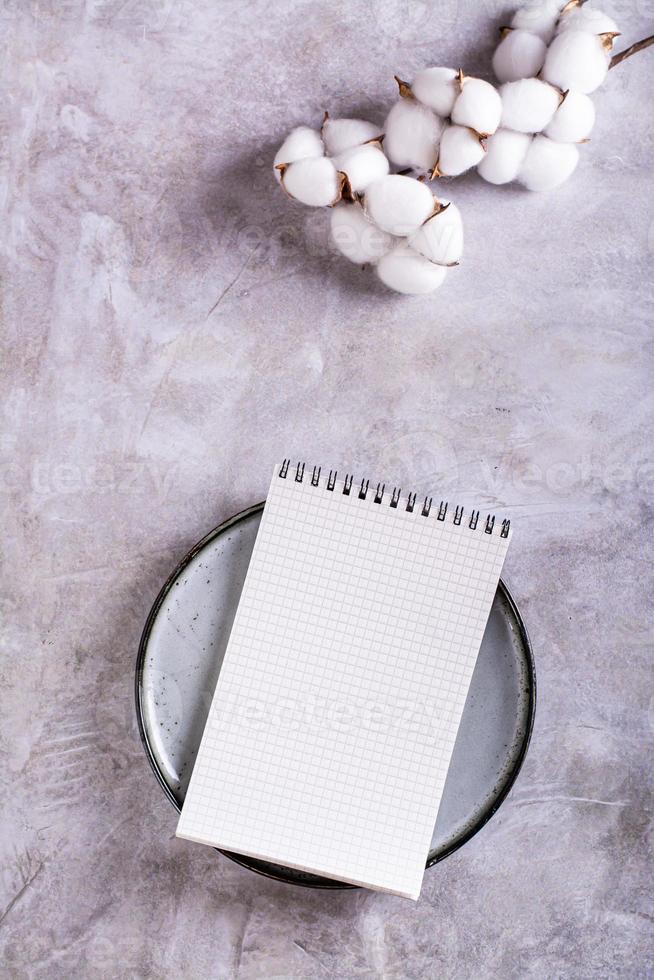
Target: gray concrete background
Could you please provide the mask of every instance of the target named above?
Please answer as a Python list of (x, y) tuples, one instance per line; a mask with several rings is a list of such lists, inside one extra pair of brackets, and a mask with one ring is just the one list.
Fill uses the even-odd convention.
[[(367, 274), (326, 253), (326, 214), (295, 207), (275, 188), (269, 168), (275, 147), (293, 124), (319, 121), (322, 113), (364, 113), (379, 121), (394, 97), (393, 77), (438, 62), (488, 75), (494, 38), (510, 7), (492, 2), (399, 0), (252, 3), (197, 0), (6, 0), (0, 9), (6, 94), (2, 101), (5, 357), (2, 491), (5, 514), (1, 739), (3, 786), (0, 923), (3, 973), (12, 978), (178, 977), (203, 978), (645, 977), (654, 971), (651, 871), (654, 704), (651, 681), (651, 274), (653, 227), (652, 51), (621, 65), (596, 95), (599, 122), (572, 181), (545, 197), (488, 186), (470, 174), (447, 188), (463, 211), (467, 238), (463, 265), (433, 297), (406, 300), (386, 293)], [(285, 454), (477, 502), (513, 517), (516, 531), (506, 571), (532, 632), (539, 673), (539, 708), (530, 757), (506, 805), (474, 841), (427, 875), (419, 903), (367, 893), (311, 894), (261, 879), (203, 847), (174, 839), (175, 815), (149, 771), (132, 718), (132, 671), (140, 629), (156, 591), (174, 562), (211, 526), (263, 496), (272, 462)], [(621, 22), (624, 46), (654, 29), (652, 3), (624, 0), (607, 5)]]

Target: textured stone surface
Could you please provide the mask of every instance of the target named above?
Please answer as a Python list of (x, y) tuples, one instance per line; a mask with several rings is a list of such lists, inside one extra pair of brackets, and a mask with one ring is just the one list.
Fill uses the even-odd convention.
[[(1, 739), (3, 756), (0, 934), (4, 975), (12, 977), (208, 977), (638, 977), (654, 972), (651, 888), (652, 753), (650, 464), (653, 140), (644, 106), (654, 98), (651, 52), (623, 64), (596, 94), (599, 122), (572, 181), (546, 197), (487, 186), (471, 174), (450, 186), (465, 218), (465, 260), (435, 297), (408, 300), (385, 293), (367, 274), (325, 252), (327, 215), (294, 206), (275, 188), (269, 169), (274, 149), (292, 124), (319, 121), (323, 109), (381, 118), (394, 96), (393, 76), (439, 61), (488, 72), (495, 33), (509, 7), (469, 0), (280, 3), (192, 0), (7, 0), (0, 9), (5, 87), (2, 116), (6, 336), (2, 486), (5, 517)], [(291, 455), (462, 497), (510, 514), (517, 529), (506, 570), (532, 632), (539, 672), (539, 708), (530, 757), (506, 805), (470, 844), (427, 875), (419, 904), (367, 893), (311, 894), (256, 877), (206, 848), (174, 839), (175, 815), (149, 772), (133, 719), (132, 671), (139, 634), (150, 603), (170, 567), (206, 529), (262, 496), (273, 460)], [(609, 3), (624, 32), (620, 47), (652, 31), (648, 4)]]

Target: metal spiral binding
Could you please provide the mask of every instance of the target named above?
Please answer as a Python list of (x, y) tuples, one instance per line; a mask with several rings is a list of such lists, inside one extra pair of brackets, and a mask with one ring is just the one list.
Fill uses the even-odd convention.
[[(439, 521), (445, 522), (449, 505), (447, 501), (440, 501), (435, 517)], [(382, 504), (386, 491), (385, 484), (378, 483), (372, 501), (376, 504)], [(479, 527), (480, 510), (472, 510), (467, 523), (470, 530), (475, 530)], [(457, 526), (463, 523), (464, 507), (456, 504), (451, 523)], [(335, 491), (337, 474), (337, 470), (330, 470), (324, 488), (331, 492)], [(408, 492), (405, 509), (409, 513), (414, 512), (418, 495), (414, 492)], [(350, 496), (353, 487), (354, 476), (346, 474), (342, 489), (343, 495)], [(401, 488), (394, 487), (389, 502), (391, 508), (398, 509), (401, 495)], [(424, 517), (429, 517), (433, 501), (433, 497), (425, 497), (419, 514)], [(305, 472), (305, 462), (298, 462), (294, 474), (294, 481), (302, 484)], [(363, 478), (357, 495), (359, 499), (366, 500), (369, 490), (369, 480)], [(310, 485), (318, 487), (320, 482), (321, 467), (314, 465), (310, 479)], [(492, 534), (495, 526), (495, 515), (488, 514), (483, 529), (486, 534)], [(282, 479), (286, 479), (290, 471), (291, 459), (285, 459), (280, 467), (278, 476)], [(500, 537), (507, 538), (510, 530), (510, 519), (504, 519), (501, 524)]]

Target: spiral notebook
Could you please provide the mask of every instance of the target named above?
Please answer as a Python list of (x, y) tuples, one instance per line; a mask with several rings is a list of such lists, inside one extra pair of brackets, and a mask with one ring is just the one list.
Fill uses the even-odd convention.
[(467, 692), (511, 534), (509, 522), (426, 499), (376, 486), (286, 462), (276, 466), (227, 649), (177, 830), (180, 837), (345, 882), (416, 899), (419, 894), (434, 825)]

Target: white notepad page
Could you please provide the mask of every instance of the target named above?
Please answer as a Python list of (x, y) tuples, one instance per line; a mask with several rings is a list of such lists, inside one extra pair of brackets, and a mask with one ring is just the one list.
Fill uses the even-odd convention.
[(392, 508), (388, 490), (378, 504), (372, 486), (362, 500), (356, 483), (347, 496), (339, 479), (330, 490), (325, 474), (314, 485), (308, 469), (299, 483), (297, 469), (276, 466), (219, 679), (177, 830), (177, 836), (306, 871), (416, 899), (419, 894), (435, 820), (467, 692), (509, 541), (498, 524), (487, 534), (484, 514), (473, 531), (468, 510), (457, 526), (452, 506), (440, 521), (436, 503), (425, 517), (421, 500), (409, 513), (405, 496)]

